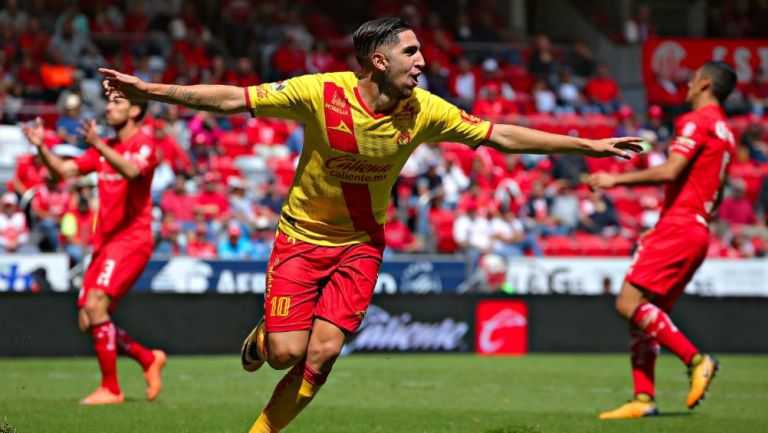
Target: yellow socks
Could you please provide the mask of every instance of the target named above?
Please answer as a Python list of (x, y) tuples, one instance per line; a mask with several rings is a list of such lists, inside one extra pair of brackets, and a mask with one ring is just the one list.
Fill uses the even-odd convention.
[(314, 397), (327, 378), (327, 373), (320, 373), (304, 362), (300, 362), (283, 377), (274, 390), (271, 400), (250, 429), (249, 433), (276, 433), (289, 424), (289, 422), (299, 414)]

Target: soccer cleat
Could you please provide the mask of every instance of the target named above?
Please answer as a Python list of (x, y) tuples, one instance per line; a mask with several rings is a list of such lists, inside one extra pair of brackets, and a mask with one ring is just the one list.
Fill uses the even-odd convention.
[(144, 371), (144, 375), (147, 385), (146, 393), (148, 400), (152, 401), (156, 399), (160, 392), (162, 387), (161, 372), (165, 365), (167, 358), (166, 353), (161, 350), (151, 350), (155, 358), (146, 371)]
[(263, 365), (266, 360), (265, 339), (266, 336), (264, 319), (262, 318), (249, 334), (244, 341), (241, 350), (241, 364), (243, 369), (249, 372), (253, 372), (257, 370)]
[(632, 419), (658, 415), (659, 412), (655, 403), (651, 398), (645, 395), (638, 395), (636, 398), (613, 410), (604, 412), (599, 415), (600, 420), (619, 419)]
[(98, 389), (86, 397), (80, 400), (80, 404), (87, 405), (95, 405), (118, 404), (124, 402), (124, 395), (122, 392), (119, 394), (115, 394), (103, 387), (99, 387)]
[(693, 366), (689, 367), (689, 374), (691, 386), (687, 399), (687, 405), (689, 409), (695, 408), (705, 396), (707, 390), (719, 368), (719, 362), (712, 355), (703, 355), (700, 362)]

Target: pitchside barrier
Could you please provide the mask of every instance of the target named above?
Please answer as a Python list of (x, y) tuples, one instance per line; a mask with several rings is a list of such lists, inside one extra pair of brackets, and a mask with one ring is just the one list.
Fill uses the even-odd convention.
[[(395, 294), (375, 296), (359, 332), (351, 337), (345, 349), (346, 354), (364, 352), (475, 352), (486, 355), (519, 355), (528, 352), (626, 352), (629, 342), (628, 325), (613, 312), (613, 296), (538, 295), (434, 295)], [(263, 295), (178, 294), (132, 293), (123, 300), (114, 317), (117, 323), (129, 330), (135, 338), (150, 347), (160, 347), (172, 354), (237, 354), (243, 337), (263, 314)], [(92, 354), (91, 340), (77, 330), (76, 293), (43, 292), (39, 293), (0, 293), (0, 356), (66, 356)], [(752, 298), (687, 296), (682, 298), (671, 316), (699, 347), (709, 352), (768, 353), (768, 298)]]

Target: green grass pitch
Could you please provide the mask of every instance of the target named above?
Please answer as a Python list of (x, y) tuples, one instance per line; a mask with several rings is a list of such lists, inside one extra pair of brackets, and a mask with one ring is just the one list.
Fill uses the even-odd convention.
[[(488, 358), (469, 355), (355, 355), (338, 360), (334, 373), (313, 403), (284, 432), (289, 433), (439, 433), (572, 433), (585, 432), (768, 433), (768, 356), (721, 356), (722, 367), (707, 399), (692, 412), (683, 405), (689, 382), (680, 363), (670, 355), (661, 356), (657, 371), (657, 398), (663, 416), (631, 421), (598, 421), (597, 412), (619, 405), (631, 395), (631, 384), (628, 355), (556, 355), (541, 354), (515, 358)], [(109, 407), (81, 407), (76, 402), (98, 385), (96, 358), (24, 359), (0, 359), (0, 432), (37, 433), (96, 433), (247, 432), (281, 374), (267, 368), (251, 375), (240, 370), (237, 356), (171, 356), (165, 371), (165, 388), (156, 402), (144, 401), (144, 382), (137, 364), (121, 358), (118, 367), (127, 403)]]

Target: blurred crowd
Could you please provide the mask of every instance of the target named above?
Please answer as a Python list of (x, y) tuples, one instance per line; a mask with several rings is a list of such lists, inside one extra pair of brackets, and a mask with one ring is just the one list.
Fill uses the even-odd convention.
[[(454, 142), (421, 145), (407, 163), (393, 191), (386, 229), (388, 253), (466, 253), (477, 260), (489, 253), (507, 258), (528, 255), (630, 255), (638, 237), (658, 220), (664, 191), (659, 187), (590, 192), (582, 182), (592, 171), (622, 171), (662, 165), (673, 130), (670, 121), (680, 101), (652, 100), (648, 113), (634, 113), (625, 103), (607, 65), (597, 60), (583, 40), (554, 45), (545, 34), (531, 37), (531, 43), (506, 44), (520, 35), (511, 35), (488, 9), (459, 10), (433, 2), (377, 2), (365, 5), (353, 21), (343, 21), (348, 10), (333, 17), (312, 1), (259, 3), (243, 0), (212, 2), (176, 1), (161, 2), (6, 0), (0, 12), (0, 49), (2, 123), (13, 124), (41, 115), (47, 124), (46, 144), (62, 157), (77, 157), (85, 148), (75, 129), (83, 118), (100, 118), (105, 105), (96, 68), (105, 65), (153, 81), (184, 84), (215, 83), (246, 86), (307, 73), (357, 69), (350, 43), (348, 22), (358, 23), (366, 17), (400, 13), (414, 23), (428, 64), (419, 85), (481, 117), (586, 137), (638, 135), (645, 139), (646, 152), (630, 161), (593, 159), (576, 156), (503, 155), (485, 147), (476, 152)], [(161, 162), (153, 180), (155, 254), (203, 257), (267, 259), (281, 206), (292, 179), (304, 137), (300, 123), (238, 116), (221, 117), (153, 103), (141, 127), (155, 142)], [(75, 264), (85, 255), (98, 199), (93, 176), (60, 183), (49, 177), (36, 154), (20, 156), (2, 199), (0, 218), (0, 252), (66, 251)], [(740, 147), (730, 170), (727, 195), (713, 228), (712, 256), (737, 258), (763, 255), (768, 211), (768, 148), (764, 110), (768, 103), (768, 80), (762, 72), (752, 90), (746, 89), (733, 121)], [(684, 96), (681, 76), (673, 86)]]

